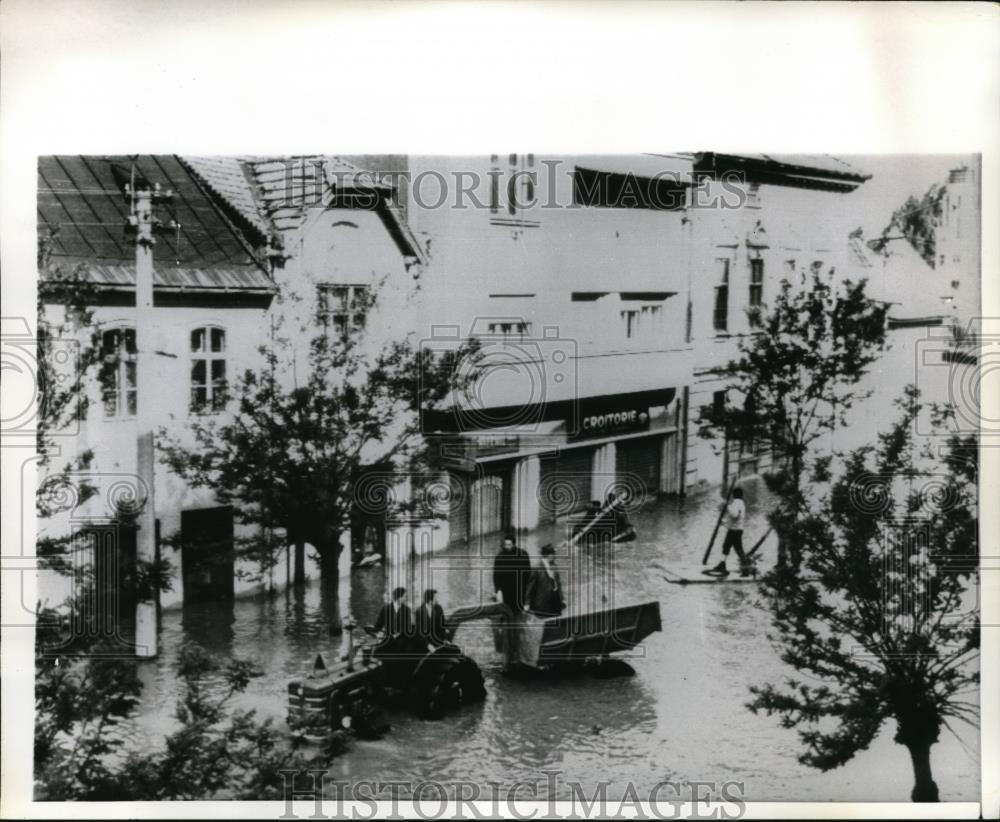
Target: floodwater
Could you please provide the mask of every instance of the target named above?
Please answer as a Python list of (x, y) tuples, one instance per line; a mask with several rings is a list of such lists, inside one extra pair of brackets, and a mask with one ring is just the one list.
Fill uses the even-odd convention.
[[(551, 798), (570, 798), (570, 781), (580, 782), (589, 798), (598, 782), (609, 782), (608, 797), (620, 797), (630, 781), (643, 799), (662, 780), (742, 781), (744, 797), (756, 801), (908, 801), (912, 783), (908, 753), (893, 742), (891, 725), (847, 766), (825, 774), (799, 763), (796, 731), (780, 728), (777, 718), (753, 715), (746, 709), (750, 685), (781, 681), (787, 673), (768, 637), (769, 622), (755, 584), (670, 585), (667, 574), (700, 578), (701, 556), (715, 521), (719, 498), (715, 490), (694, 497), (649, 501), (633, 517), (640, 539), (618, 548), (609, 562), (580, 547), (557, 558), (571, 602), (590, 599), (596, 608), (654, 600), (660, 603), (663, 627), (629, 658), (635, 677), (602, 680), (586, 676), (526, 681), (504, 677), (488, 631), (478, 624), (463, 625), (455, 638), (483, 668), (488, 694), (485, 702), (435, 722), (420, 720), (401, 710), (391, 714), (392, 731), (379, 741), (352, 740), (349, 750), (330, 764), (332, 779), (422, 782), (431, 779), (482, 784), (540, 780), (539, 799), (550, 794), (545, 773), (558, 772)], [(338, 656), (341, 639), (330, 637), (319, 585), (301, 591), (164, 612), (159, 660), (142, 665), (146, 686), (136, 728), (145, 745), (170, 730), (179, 685), (173, 672), (177, 646), (184, 639), (195, 639), (213, 653), (255, 659), (265, 671), (239, 702), (284, 722), (287, 679), (306, 672), (319, 651), (330, 661)], [(425, 558), (399, 579), (416, 593), (434, 586), (446, 611), (483, 600), (499, 538), (495, 537), (482, 545)], [(931, 756), (942, 800), (975, 800), (979, 794), (978, 733), (960, 726), (961, 740), (945, 731)], [(374, 620), (387, 580), (384, 568), (349, 573), (342, 586), (352, 612), (361, 624)], [(748, 521), (745, 541), (751, 545), (765, 530), (766, 492), (758, 480), (747, 483)], [(541, 543), (561, 538), (554, 527), (533, 533), (523, 545), (535, 556)], [(773, 562), (773, 541), (762, 547), (763, 563)]]

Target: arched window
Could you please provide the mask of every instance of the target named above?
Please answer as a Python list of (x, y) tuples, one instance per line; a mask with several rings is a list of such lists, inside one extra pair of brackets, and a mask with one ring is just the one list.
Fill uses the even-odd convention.
[(225, 330), (217, 327), (207, 326), (195, 329), (191, 333), (191, 410), (198, 413), (215, 412), (224, 409), (227, 396)]
[(101, 336), (101, 355), (100, 378), (104, 416), (109, 419), (135, 417), (137, 408), (137, 378), (136, 333), (134, 328), (120, 327), (104, 331)]

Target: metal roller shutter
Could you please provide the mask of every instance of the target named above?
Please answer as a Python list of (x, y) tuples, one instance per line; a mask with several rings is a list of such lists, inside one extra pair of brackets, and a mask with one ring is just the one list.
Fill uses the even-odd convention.
[(465, 475), (454, 473), (449, 473), (452, 492), (449, 516), (450, 541), (464, 541), (468, 539), (469, 515), (469, 493), (470, 489), (469, 478)]
[(542, 458), (540, 465), (540, 477), (538, 493), (541, 521), (546, 522), (554, 522), (557, 517), (564, 516), (585, 508), (590, 500), (593, 457), (594, 448), (577, 448), (567, 450), (554, 457)]
[(643, 484), (645, 493), (650, 496), (660, 492), (660, 470), (663, 436), (654, 436), (616, 442), (616, 465), (618, 476), (631, 475), (637, 477)]

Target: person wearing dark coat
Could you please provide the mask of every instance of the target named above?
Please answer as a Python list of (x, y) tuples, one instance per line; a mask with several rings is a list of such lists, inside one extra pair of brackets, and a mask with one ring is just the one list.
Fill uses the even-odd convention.
[(500, 552), (495, 557), (493, 573), (493, 584), (498, 600), (509, 607), (515, 615), (524, 610), (526, 588), (531, 572), (531, 563), (527, 552), (517, 547), (513, 537), (509, 535), (504, 538)]
[(541, 561), (533, 570), (527, 587), (526, 598), (528, 608), (532, 613), (541, 618), (546, 618), (560, 615), (565, 607), (565, 602), (560, 575), (554, 565), (553, 558), (556, 550), (550, 543), (540, 548)]
[(405, 604), (406, 588), (399, 587), (393, 590), (391, 602), (384, 605), (379, 612), (374, 627), (375, 631), (384, 631), (384, 636), (373, 651), (375, 656), (384, 657), (397, 656), (408, 651), (414, 635), (412, 615), (409, 607)]
[(447, 643), (445, 617), (443, 609), (436, 601), (436, 590), (430, 588), (424, 592), (424, 602), (415, 612), (415, 630), (418, 649), (423, 650), (431, 650)]

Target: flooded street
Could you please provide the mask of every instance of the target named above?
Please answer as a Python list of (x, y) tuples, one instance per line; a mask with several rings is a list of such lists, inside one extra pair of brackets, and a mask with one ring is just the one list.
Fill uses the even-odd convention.
[[(544, 772), (560, 771), (555, 798), (570, 796), (569, 781), (580, 781), (588, 797), (600, 781), (609, 782), (609, 796), (619, 796), (630, 780), (642, 795), (662, 780), (744, 781), (746, 798), (759, 801), (828, 800), (908, 801), (913, 779), (907, 751), (892, 742), (893, 727), (886, 727), (871, 747), (842, 768), (825, 774), (799, 764), (796, 732), (781, 729), (776, 719), (751, 714), (746, 708), (750, 685), (778, 681), (788, 673), (768, 639), (769, 618), (759, 605), (757, 584), (670, 585), (666, 575), (700, 578), (701, 556), (717, 516), (717, 490), (681, 499), (652, 500), (632, 517), (640, 538), (604, 560), (584, 547), (556, 557), (571, 603), (608, 597), (607, 608), (653, 600), (660, 602), (663, 630), (650, 636), (630, 658), (635, 677), (603, 680), (585, 676), (523, 681), (504, 676), (485, 622), (461, 626), (455, 639), (484, 669), (487, 700), (434, 723), (399, 710), (391, 715), (392, 731), (380, 741), (351, 740), (349, 751), (330, 763), (331, 777), (345, 780), (470, 781), (480, 783), (546, 780)], [(330, 636), (318, 584), (299, 592), (237, 600), (233, 606), (216, 603), (164, 613), (160, 659), (141, 668), (146, 685), (136, 731), (148, 741), (169, 732), (179, 685), (173, 672), (177, 648), (184, 639), (194, 639), (218, 656), (234, 655), (254, 660), (265, 670), (238, 703), (284, 723), (287, 679), (306, 673), (318, 651), (331, 661), (339, 654), (340, 638)], [(407, 576), (413, 603), (425, 587), (435, 587), (446, 612), (484, 600), (499, 536), (484, 544), (421, 559)], [(974, 800), (979, 792), (978, 734), (960, 726), (961, 742), (945, 730), (931, 760), (943, 800)], [(341, 585), (359, 624), (371, 623), (383, 599), (385, 576), (382, 569), (355, 570)], [(747, 547), (765, 531), (766, 493), (760, 480), (747, 482)], [(554, 526), (529, 535), (523, 544), (535, 558), (540, 545), (563, 536)], [(761, 549), (763, 567), (774, 561), (772, 538)]]

